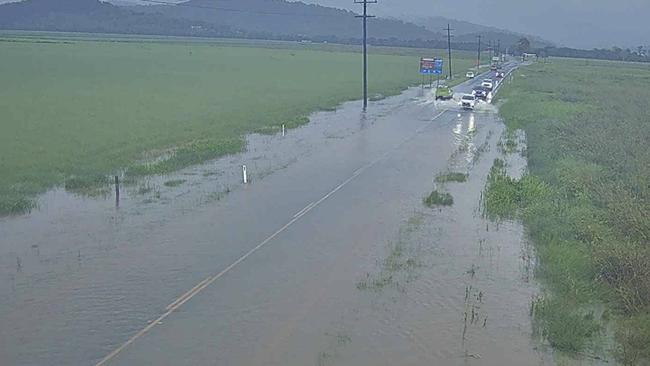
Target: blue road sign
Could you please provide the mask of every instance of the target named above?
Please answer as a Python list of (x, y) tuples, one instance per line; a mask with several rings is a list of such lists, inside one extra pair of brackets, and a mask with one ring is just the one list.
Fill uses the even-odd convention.
[(420, 67), (420, 73), (427, 75), (439, 75), (443, 73), (443, 60), (438, 58), (421, 58)]
[(443, 60), (438, 58), (437, 57), (434, 61), (434, 67), (433, 74), (439, 75), (443, 73)]
[(433, 73), (435, 66), (435, 59), (431, 58), (421, 58), (420, 65), (420, 73), (423, 74), (433, 74)]

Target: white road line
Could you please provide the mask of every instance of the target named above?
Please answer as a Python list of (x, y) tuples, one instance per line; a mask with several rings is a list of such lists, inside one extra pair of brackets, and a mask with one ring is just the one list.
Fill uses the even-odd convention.
[(429, 123), (416, 131), (416, 134), (405, 140), (395, 147), (384, 153), (378, 158), (363, 166), (356, 171), (348, 178), (316, 202), (312, 202), (294, 216), (290, 221), (260, 243), (239, 258), (216, 275), (208, 277), (166, 307), (166, 311), (161, 315), (135, 334), (124, 343), (110, 353), (97, 363), (96, 366), (104, 366), (130, 345), (160, 323), (176, 310), (203, 290), (217, 280), (222, 277), (238, 265), (271, 241), (301, 218), (341, 189), (357, 177), (363, 172), (388, 157), (390, 153), (398, 149), (415, 138), (432, 122), (445, 113), (448, 109), (445, 109), (431, 119)]
[(294, 215), (293, 218), (295, 218), (302, 215), (304, 212), (308, 210), (315, 205), (315, 202), (312, 202)]

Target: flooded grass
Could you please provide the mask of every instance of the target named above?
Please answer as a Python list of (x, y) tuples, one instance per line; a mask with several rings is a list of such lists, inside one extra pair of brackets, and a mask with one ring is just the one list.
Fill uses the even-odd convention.
[(399, 288), (411, 280), (415, 274), (414, 270), (421, 266), (415, 254), (410, 246), (411, 235), (423, 224), (423, 217), (419, 214), (408, 219), (400, 229), (397, 242), (389, 243), (389, 248), (387, 257), (381, 263), (380, 271), (375, 275), (366, 272), (365, 277), (358, 282), (356, 286), (358, 290), (365, 290), (380, 291), (390, 286), (397, 286)]
[[(515, 81), (502, 89), (503, 104), (500, 110), (510, 131), (523, 128), (528, 138), (526, 152), (530, 173), (518, 180), (507, 177), (501, 163), (493, 165), (484, 199), (487, 213), (493, 217), (522, 219), (536, 247), (539, 258), (538, 274), (547, 284), (548, 292), (534, 305), (534, 315), (541, 335), (555, 348), (581, 355), (593, 345), (616, 339), (616, 345), (610, 353), (625, 365), (636, 365), (650, 358), (650, 265), (650, 158), (647, 147), (650, 135), (647, 123), (649, 91), (640, 74), (650, 76), (646, 66), (613, 62), (556, 60), (549, 64), (537, 64), (526, 68), (515, 75)], [(603, 305), (607, 311), (599, 313), (592, 310)], [(511, 151), (506, 140), (504, 151)]]
[(69, 192), (95, 197), (101, 196), (107, 194), (109, 190), (108, 186), (111, 182), (110, 177), (103, 175), (90, 175), (73, 176), (65, 180), (64, 187)]
[(601, 327), (595, 318), (594, 311), (587, 312), (569, 307), (563, 301), (550, 298), (543, 297), (536, 299), (533, 303), (533, 315), (535, 319), (535, 330), (543, 339), (547, 339), (553, 347), (562, 351), (576, 354), (583, 351), (589, 340), (599, 333)]
[(30, 211), (38, 206), (35, 200), (22, 194), (0, 193), (0, 212), (1, 212), (7, 215), (16, 215), (30, 212)]
[(382, 268), (378, 275), (372, 276), (369, 274), (357, 283), (357, 289), (362, 290), (368, 290), (379, 291), (389, 286), (394, 285), (399, 286), (399, 273), (403, 271), (409, 271), (417, 268), (419, 264), (415, 258), (404, 253), (404, 242), (399, 242), (395, 244), (392, 244), (389, 255), (382, 263)]
[(165, 187), (177, 187), (183, 185), (186, 181), (187, 180), (180, 179), (176, 179), (174, 180), (170, 180), (163, 183)]
[[(11, 86), (0, 90), (0, 157), (0, 215), (25, 213), (36, 206), (35, 197), (54, 186), (61, 185), (79, 194), (100, 195), (106, 183), (105, 177), (126, 171), (126, 178), (169, 173), (190, 165), (245, 149), (244, 136), (250, 132), (277, 133), (283, 124), (290, 129), (307, 123), (309, 113), (319, 110), (333, 110), (342, 102), (359, 98), (357, 75), (358, 55), (353, 47), (286, 49), (280, 47), (212, 44), (156, 41), (108, 42), (74, 38), (66, 43), (2, 42), (0, 46), (4, 66), (0, 72), (4, 85)], [(420, 81), (419, 75), (411, 70), (420, 54), (414, 50), (381, 48), (373, 52), (374, 79), (370, 86), (371, 95), (391, 96)], [(151, 163), (137, 163), (155, 151), (173, 152), (169, 158)], [(459, 53), (457, 63), (461, 68), (471, 64), (470, 54)], [(250, 75), (260, 60), (264, 60), (266, 72), (261, 76)], [(102, 72), (97, 74), (97, 65), (102, 66)]]
[(142, 195), (144, 195), (150, 193), (154, 190), (154, 187), (152, 185), (148, 184), (141, 184), (137, 189), (137, 194)]
[(469, 175), (465, 173), (453, 172), (449, 172), (451, 173), (447, 173), (439, 175), (435, 178), (435, 181), (439, 183), (456, 182), (460, 183), (465, 182), (466, 182), (469, 176)]
[(188, 166), (200, 163), (204, 161), (216, 158), (223, 155), (234, 153), (240, 151), (244, 148), (244, 141), (240, 138), (215, 141), (204, 140), (200, 141), (196, 141), (175, 150), (165, 159), (160, 160), (154, 163), (143, 163), (131, 165), (126, 171), (127, 177), (138, 177), (155, 174), (168, 174)]
[(514, 133), (507, 133), (505, 137), (505, 142), (503, 139), (499, 141), (497, 145), (500, 151), (505, 154), (510, 154), (516, 152), (518, 148), (518, 144), (516, 140), (514, 139), (513, 134)]
[(423, 203), (428, 207), (445, 206), (451, 206), (454, 202), (453, 198), (450, 193), (444, 192), (440, 192), (437, 190), (433, 190), (428, 196), (423, 199)]

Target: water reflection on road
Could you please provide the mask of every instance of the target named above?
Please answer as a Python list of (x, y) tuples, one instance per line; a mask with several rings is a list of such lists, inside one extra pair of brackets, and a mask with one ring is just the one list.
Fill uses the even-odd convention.
[[(128, 187), (122, 194), (120, 208), (115, 210), (113, 197), (94, 199), (75, 196), (57, 188), (41, 197), (41, 209), (27, 216), (0, 220), (0, 362), (8, 365), (93, 364), (160, 315), (170, 303), (209, 276), (217, 274), (312, 205), (310, 211), (276, 237), (111, 360), (112, 364), (200, 365), (205, 364), (246, 365), (406, 365), (443, 364), (510, 365), (551, 364), (546, 353), (537, 351), (530, 337), (529, 300), (537, 289), (521, 259), (527, 248), (521, 226), (513, 223), (497, 227), (480, 217), (479, 197), (503, 127), (493, 111), (438, 110), (430, 95), (417, 88), (373, 104), (367, 113), (359, 114), (359, 103), (347, 103), (335, 112), (315, 113), (310, 124), (284, 135), (253, 135), (248, 138), (248, 151), (184, 170), (171, 176), (153, 177)], [(433, 177), (444, 171), (469, 172), (469, 182), (444, 186), (455, 198), (455, 206), (440, 210), (423, 208), (421, 198), (434, 188)], [(385, 271), (388, 257), (396, 260), (392, 275), (381, 288), (364, 288), (358, 284)], [(245, 163), (252, 176), (252, 184), (241, 185), (241, 166)], [(391, 258), (399, 244), (401, 255)]]

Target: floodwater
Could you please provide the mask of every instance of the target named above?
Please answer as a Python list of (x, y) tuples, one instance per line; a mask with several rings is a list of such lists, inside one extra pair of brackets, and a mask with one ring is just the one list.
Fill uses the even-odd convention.
[[(358, 102), (345, 103), (337, 111), (316, 113), (307, 126), (272, 136), (249, 135), (248, 151), (122, 188), (119, 209), (112, 194), (102, 198), (83, 198), (58, 189), (41, 196), (40, 209), (28, 215), (0, 220), (0, 365), (94, 365), (150, 324), (149, 329), (105, 363), (121, 365), (540, 365), (553, 364), (551, 355), (531, 337), (530, 302), (538, 288), (532, 276), (533, 258), (521, 226), (513, 222), (497, 225), (481, 218), (480, 197), (503, 127), (493, 110), (461, 111), (453, 104), (435, 104), (428, 93), (416, 87), (398, 96), (371, 103), (368, 113), (362, 113)], [(444, 185), (455, 199), (454, 206), (435, 210), (422, 206), (422, 198), (436, 187), (435, 175), (449, 171), (469, 172), (469, 181)], [(206, 279), (213, 279), (176, 307), (177, 299)], [(253, 182), (241, 184), (241, 165), (246, 165)]]

